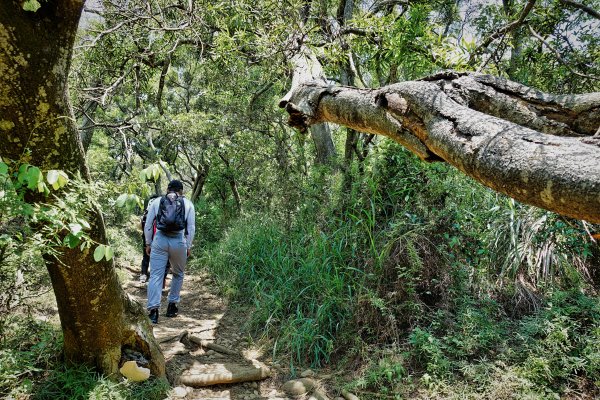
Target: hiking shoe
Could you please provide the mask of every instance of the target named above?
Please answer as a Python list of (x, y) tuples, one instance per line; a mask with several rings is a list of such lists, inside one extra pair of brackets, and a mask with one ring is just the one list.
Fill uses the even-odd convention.
[(139, 282), (143, 284), (147, 282), (147, 276), (145, 274), (141, 274), (139, 278)]
[(157, 324), (158, 322), (159, 310), (157, 309), (151, 309), (149, 315), (150, 320), (153, 324)]
[(167, 308), (166, 317), (173, 317), (177, 316), (178, 312), (178, 310), (177, 303), (169, 303)]

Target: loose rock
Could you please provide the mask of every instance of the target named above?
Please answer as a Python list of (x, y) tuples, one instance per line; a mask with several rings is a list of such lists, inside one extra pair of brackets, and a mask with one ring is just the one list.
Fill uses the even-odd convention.
[(187, 393), (187, 391), (185, 387), (178, 386), (173, 389), (171, 393), (172, 397), (178, 398), (182, 398), (186, 397)]
[(347, 400), (361, 400), (357, 396), (345, 390), (342, 390), (341, 395), (342, 393), (343, 398)]
[(288, 395), (295, 396), (299, 396), (308, 393), (315, 388), (316, 384), (314, 380), (307, 378), (303, 378), (301, 379), (291, 380), (285, 383), (282, 388)]
[(309, 398), (309, 400), (329, 400), (328, 396), (321, 390), (320, 389), (316, 389)]

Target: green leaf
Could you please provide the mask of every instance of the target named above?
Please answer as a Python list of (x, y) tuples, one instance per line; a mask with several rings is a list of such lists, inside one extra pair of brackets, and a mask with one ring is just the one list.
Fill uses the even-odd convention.
[(8, 171), (8, 165), (2, 162), (0, 162), (0, 175), (6, 175)]
[(107, 261), (111, 260), (114, 254), (114, 252), (111, 246), (105, 246), (105, 257)]
[(41, 181), (37, 183), (37, 188), (38, 192), (43, 193), (48, 189), (43, 181)]
[(28, 180), (28, 168), (31, 166), (28, 164), (22, 164), (19, 168), (17, 175), (17, 181), (22, 184), (26, 183)]
[(30, 167), (27, 171), (27, 177), (26, 179), (28, 184), (28, 188), (30, 189), (34, 189), (37, 187), (40, 192), (43, 192), (43, 188), (41, 191), (40, 188), (39, 183), (42, 182), (43, 178), (42, 174), (39, 168), (35, 167)]
[(49, 184), (54, 186), (54, 184), (58, 181), (59, 171), (57, 170), (49, 170), (47, 173), (47, 178), (46, 176), (47, 181)]
[(93, 256), (95, 261), (98, 262), (103, 258), (105, 257), (106, 247), (105, 245), (101, 244), (95, 249)]
[(126, 202), (127, 202), (129, 195), (125, 193), (119, 196), (116, 201), (116, 205), (119, 207), (124, 207)]
[(70, 233), (65, 237), (64, 241), (67, 246), (72, 249), (76, 247), (79, 244), (80, 240), (77, 236)]
[(152, 172), (153, 178), (154, 182), (155, 181), (159, 178), (161, 174), (161, 170), (159, 166), (158, 165), (154, 165), (153, 170), (153, 174)]
[(41, 4), (36, 0), (26, 0), (23, 4), (22, 6), (23, 10), (31, 12), (36, 12), (41, 6)]
[(126, 204), (128, 208), (132, 208), (136, 206), (139, 202), (139, 198), (138, 196), (134, 194), (130, 194), (127, 198)]
[(68, 176), (64, 171), (60, 170), (58, 172), (58, 180), (57, 182), (61, 188), (67, 184), (69, 180)]
[(147, 171), (148, 170), (145, 169), (141, 170), (139, 175), (140, 181), (141, 179), (144, 183), (146, 181), (147, 177)]

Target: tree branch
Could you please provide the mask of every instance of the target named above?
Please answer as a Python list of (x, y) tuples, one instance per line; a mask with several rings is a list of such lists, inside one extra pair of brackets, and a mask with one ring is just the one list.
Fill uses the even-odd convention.
[[(324, 122), (333, 122), (364, 132), (387, 136), (403, 145), (423, 159), (429, 161), (443, 160), (485, 185), (520, 201), (575, 218), (600, 224), (600, 141), (593, 138), (600, 121), (600, 93), (565, 96), (554, 96), (536, 91), (511, 81), (479, 74), (454, 73), (438, 79), (404, 82), (373, 90), (329, 86), (316, 82), (302, 84), (291, 91), (280, 104), (290, 115), (290, 124), (302, 130), (311, 125)], [(578, 137), (567, 137), (556, 134), (545, 134), (543, 130), (559, 133), (566, 126), (578, 129)], [(548, 113), (536, 121), (524, 117), (537, 111)], [(491, 100), (491, 91), (495, 91), (499, 100)], [(561, 121), (565, 126), (556, 126)], [(486, 93), (478, 95), (484, 88)], [(511, 118), (521, 123), (511, 122)]]
[(559, 0), (562, 4), (568, 5), (581, 10), (585, 12), (589, 15), (597, 19), (600, 19), (600, 12), (597, 11), (590, 7), (572, 0)]
[(511, 23), (500, 28), (493, 33), (484, 40), (477, 48), (473, 53), (470, 58), (469, 63), (472, 63), (474, 61), (474, 57), (478, 54), (484, 49), (488, 47), (493, 41), (499, 38), (516, 29), (522, 25), (525, 19), (530, 12), (533, 8), (535, 4), (536, 0), (529, 0), (521, 12), (519, 18)]
[(555, 54), (556, 59), (564, 66), (573, 74), (583, 78), (596, 80), (600, 80), (600, 77), (581, 73), (573, 69), (569, 64), (569, 63), (564, 60), (559, 52), (549, 43), (530, 26), (529, 25), (529, 29), (533, 37), (540, 41), (543, 44), (551, 51)]

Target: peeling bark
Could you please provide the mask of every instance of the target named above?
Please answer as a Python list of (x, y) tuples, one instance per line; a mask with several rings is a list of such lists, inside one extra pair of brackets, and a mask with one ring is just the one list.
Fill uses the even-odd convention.
[[(83, 1), (71, 0), (67, 1), (43, 1), (37, 13), (24, 11), (19, 1), (8, 1), (0, 9), (0, 132), (0, 156), (18, 163), (30, 163), (44, 170), (61, 169), (72, 175), (77, 174), (89, 180), (83, 149), (68, 98), (67, 79), (74, 40)], [(152, 373), (157, 376), (165, 376), (164, 359), (152, 335), (149, 321), (140, 306), (129, 299), (122, 290), (112, 262), (94, 262), (92, 251), (63, 248), (57, 259), (48, 259), (47, 266), (56, 297), (64, 338), (65, 359), (69, 362), (89, 364), (109, 375), (117, 373), (122, 349), (128, 347), (142, 352), (149, 361)], [(102, 215), (97, 209), (88, 217), (91, 227), (89, 235), (97, 243), (107, 243)]]
[(550, 95), (504, 79), (479, 74), (445, 72), (422, 80), (399, 83), (375, 90), (328, 86), (318, 82), (304, 83), (293, 88), (279, 104), (289, 112), (291, 125), (303, 130), (310, 125), (327, 121), (347, 126), (360, 131), (387, 136), (400, 143), (426, 161), (445, 161), (492, 189), (510, 196), (520, 201), (575, 218), (600, 224), (600, 140), (594, 136), (600, 124), (600, 92), (577, 95)]

